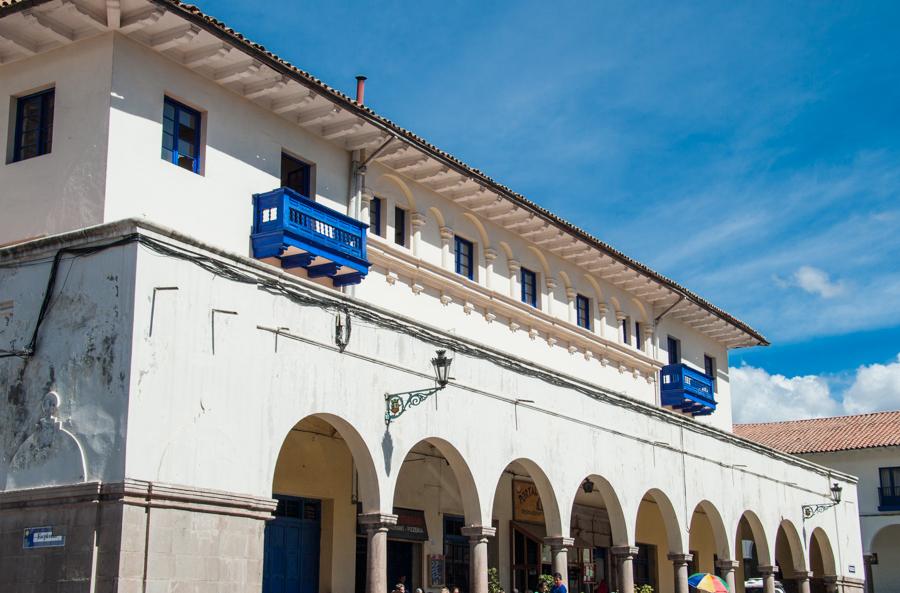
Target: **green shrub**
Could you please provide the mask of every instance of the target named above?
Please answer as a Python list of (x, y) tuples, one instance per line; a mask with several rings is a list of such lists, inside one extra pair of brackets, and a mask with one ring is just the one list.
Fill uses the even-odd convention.
[(500, 583), (499, 576), (499, 572), (497, 568), (490, 568), (488, 572), (488, 593), (505, 593)]

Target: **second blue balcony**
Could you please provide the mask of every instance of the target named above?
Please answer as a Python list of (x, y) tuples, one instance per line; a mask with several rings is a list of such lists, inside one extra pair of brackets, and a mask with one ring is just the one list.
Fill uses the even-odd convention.
[(714, 382), (713, 378), (684, 364), (673, 364), (663, 367), (660, 373), (661, 403), (664, 407), (669, 407), (696, 416), (708, 415), (714, 412), (716, 408), (716, 402), (714, 396)]
[(370, 266), (366, 254), (366, 224), (313, 201), (288, 188), (280, 188), (269, 192), (254, 195), (254, 223), (251, 237), (254, 258), (259, 259), (274, 257), (280, 259), (282, 268), (286, 269), (302, 267), (310, 278), (329, 277), (335, 287), (357, 284), (367, 275)]

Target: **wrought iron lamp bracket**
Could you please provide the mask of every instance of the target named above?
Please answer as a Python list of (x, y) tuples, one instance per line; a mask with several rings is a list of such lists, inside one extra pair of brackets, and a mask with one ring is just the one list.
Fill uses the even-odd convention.
[(830, 502), (832, 503), (809, 505), (802, 505), (802, 513), (804, 520), (809, 519), (818, 514), (825, 511), (830, 508), (835, 506), (839, 503), (835, 502)]
[(385, 393), (385, 413), (384, 417), (386, 426), (389, 426), (392, 421), (397, 419), (409, 409), (422, 403), (432, 395), (443, 389), (445, 386), (437, 385), (431, 388), (397, 393)]

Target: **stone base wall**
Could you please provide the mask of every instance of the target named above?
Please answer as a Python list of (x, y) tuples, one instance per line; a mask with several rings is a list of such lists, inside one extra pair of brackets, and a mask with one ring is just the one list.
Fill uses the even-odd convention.
[[(51, 487), (0, 493), (0, 590), (21, 593), (92, 592), (155, 593), (189, 591), (193, 593), (257, 593), (261, 592), (265, 520), (270, 517), (276, 501), (220, 492), (128, 480), (113, 484), (90, 483), (71, 486)], [(25, 529), (52, 526), (54, 534), (65, 535), (65, 546), (28, 549), (23, 545)]]

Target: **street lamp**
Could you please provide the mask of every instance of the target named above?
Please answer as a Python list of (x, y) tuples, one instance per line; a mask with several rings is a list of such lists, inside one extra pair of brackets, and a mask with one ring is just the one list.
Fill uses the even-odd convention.
[(581, 485), (581, 487), (586, 494), (593, 492), (595, 484), (588, 478), (586, 478)]
[(823, 512), (829, 508), (835, 506), (841, 502), (842, 488), (836, 481), (830, 488), (832, 502), (823, 504), (805, 505), (802, 506), (802, 512), (804, 520), (809, 519), (819, 513)]
[(386, 426), (389, 426), (392, 421), (397, 419), (411, 407), (421, 404), (431, 395), (445, 388), (449, 381), (449, 370), (453, 359), (447, 357), (445, 349), (436, 350), (436, 356), (431, 361), (435, 376), (435, 387), (398, 393), (385, 393), (385, 400), (386, 408), (384, 417)]

